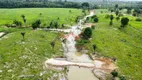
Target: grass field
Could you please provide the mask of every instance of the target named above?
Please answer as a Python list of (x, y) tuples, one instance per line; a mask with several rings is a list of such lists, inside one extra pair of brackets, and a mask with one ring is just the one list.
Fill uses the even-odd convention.
[[(61, 45), (59, 40), (56, 41), (55, 50), (53, 51), (50, 45), (50, 42), (54, 39), (57, 34), (58, 33), (42, 31), (27, 29), (19, 29), (13, 28), (13, 30), (11, 29), (2, 29), (1, 27), (0, 31), (11, 31), (0, 40), (0, 80), (32, 80), (41, 79), (45, 80), (52, 75), (52, 72), (55, 72), (49, 70), (45, 74), (45, 69), (44, 71), (43, 67), (44, 61), (48, 58), (50, 58), (54, 56), (62, 56), (63, 54), (61, 51), (60, 53)], [(25, 41), (21, 41), (23, 40), (21, 34), (22, 31), (26, 32), (25, 39)], [(42, 76), (39, 75), (42, 73), (44, 73)]]
[[(55, 8), (18, 8), (16, 9), (0, 9), (0, 25), (8, 24), (12, 24), (13, 22), (13, 20), (19, 20), (23, 22), (21, 15), (24, 14), (26, 18), (27, 21), (26, 25), (31, 25), (35, 20), (40, 19), (42, 23), (41, 22), (41, 27), (45, 27), (49, 26), (49, 24), (53, 19), (53, 21), (57, 21), (60, 25), (61, 27), (61, 24), (74, 24), (75, 20), (77, 16), (81, 15), (81, 10), (77, 9), (69, 9)], [(39, 14), (41, 13), (42, 15)], [(59, 16), (59, 21), (58, 19)], [(70, 11), (71, 10), (71, 14)], [(24, 26), (24, 23), (23, 24)]]
[[(122, 75), (123, 75), (129, 80), (129, 79), (134, 80), (142, 80), (142, 61), (141, 63), (142, 57), (141, 55), (142, 51), (142, 30), (141, 32), (142, 27), (142, 23), (140, 22), (136, 22), (132, 16), (127, 16), (130, 20), (129, 25), (124, 29), (120, 30), (119, 28), (121, 24), (120, 25), (120, 21), (116, 21), (114, 18), (114, 24), (111, 26), (109, 26), (109, 19), (105, 19), (105, 14), (103, 14), (99, 13), (100, 9), (98, 12), (96, 9), (97, 14), (99, 18), (99, 22), (97, 23), (96, 24), (96, 28), (97, 29), (93, 30), (93, 39), (91, 41), (91, 45), (96, 44), (97, 46), (97, 52), (102, 55), (108, 57), (113, 58), (114, 56), (117, 60), (117, 66), (120, 68), (118, 68), (121, 74)], [(90, 50), (93, 50), (91, 47)], [(89, 46), (90, 48), (90, 45)]]
[[(6, 28), (0, 27), (0, 32), (8, 32), (8, 34), (4, 37), (8, 37), (1, 40), (0, 41), (0, 79), (3, 80), (7, 80), (11, 79), (16, 80), (21, 80), (20, 76), (23, 75), (34, 75), (34, 77), (30, 77), (25, 80), (46, 79), (48, 75), (49, 77), (52, 73), (48, 73), (40, 77), (40, 73), (45, 70), (43, 70), (43, 65), (42, 63), (48, 58), (58, 55), (63, 55), (61, 51), (60, 53), (61, 45), (59, 41), (56, 42), (55, 50), (53, 53), (50, 43), (55, 37), (58, 34), (53, 32), (48, 32), (36, 30), (32, 30), (31, 28)], [(116, 19), (114, 19), (113, 23), (115, 23), (111, 26), (109, 26), (109, 22), (110, 20), (105, 18), (105, 14), (109, 14), (107, 10), (99, 9), (101, 10), (95, 10), (95, 12), (99, 18), (99, 22), (94, 24), (96, 24), (96, 28), (93, 32), (93, 37), (92, 35), (91, 43), (89, 46), (90, 51), (93, 51), (92, 47), (90, 45), (97, 44), (97, 52), (100, 54), (111, 58), (114, 57), (117, 59), (117, 64), (120, 74), (126, 76), (127, 79), (136, 80), (142, 80), (142, 61), (141, 63), (142, 57), (141, 55), (142, 51), (142, 23), (140, 22), (136, 22), (135, 19), (137, 18), (127, 15), (124, 16), (129, 17), (130, 21), (128, 26), (124, 29), (119, 30), (120, 24), (121, 26), (120, 21), (116, 21)], [(70, 25), (75, 19), (77, 15), (81, 15), (81, 10), (74, 9), (63, 9), (57, 8), (59, 9), (51, 8), (35, 8), (29, 9), (25, 8), (23, 9), (0, 9), (0, 25), (8, 24), (12, 24), (13, 19), (22, 20), (21, 16), (23, 13), (26, 17), (27, 21), (27, 25), (31, 25), (32, 22), (38, 19), (42, 19), (42, 27), (45, 23), (46, 24), (45, 26), (49, 25), (50, 21), (54, 20), (55, 22), (59, 16), (60, 20), (59, 21), (60, 24), (64, 23)], [(21, 32), (26, 32), (24, 43), (22, 40)], [(73, 11), (70, 14), (69, 10)], [(40, 13), (42, 13), (41, 17)], [(103, 11), (103, 13), (100, 12)]]

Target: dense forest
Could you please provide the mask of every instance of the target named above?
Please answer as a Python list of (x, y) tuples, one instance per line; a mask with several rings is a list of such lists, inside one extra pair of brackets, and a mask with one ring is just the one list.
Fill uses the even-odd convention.
[(24, 8), (39, 7), (52, 7), (50, 8), (55, 7), (59, 8), (57, 7), (62, 8), (80, 8), (80, 4), (78, 3), (66, 1), (67, 0), (63, 1), (59, 0), (60, 1), (55, 1), (41, 0), (0, 0), (0, 8)]
[[(81, 4), (86, 1), (82, 0), (84, 1), (80, 2), (76, 0), (0, 0), (0, 8), (27, 8), (38, 7), (43, 8), (41, 7), (58, 8), (81, 8), (82, 6)], [(92, 0), (94, 1), (89, 1), (87, 2), (91, 5), (88, 7), (93, 8), (99, 9), (102, 8), (111, 8), (115, 6), (115, 4), (120, 4), (118, 5), (122, 8), (129, 8), (127, 7), (138, 9), (136, 8), (142, 9), (142, 4), (141, 0), (140, 2), (126, 2), (120, 1), (116, 2), (109, 0)]]

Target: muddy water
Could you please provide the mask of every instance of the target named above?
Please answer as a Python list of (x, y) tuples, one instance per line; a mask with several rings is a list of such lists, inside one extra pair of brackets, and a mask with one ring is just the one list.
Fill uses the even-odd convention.
[[(63, 44), (64, 53), (67, 58), (68, 61), (77, 62), (86, 62), (90, 63), (94, 62), (87, 56), (89, 55), (83, 54), (80, 56), (75, 55), (75, 54), (77, 51), (76, 47), (75, 46), (76, 42), (75, 40), (75, 36), (77, 36), (81, 33), (82, 29), (81, 31), (82, 27), (81, 29), (82, 22), (86, 20), (86, 18), (94, 15), (93, 11), (92, 13), (91, 11), (90, 15), (87, 16), (83, 19), (79, 21), (78, 25), (74, 26), (73, 25), (70, 31), (71, 31), (68, 35), (67, 33), (66, 42), (61, 44)], [(90, 69), (78, 67), (69, 67), (68, 78), (70, 80), (100, 80), (95, 76), (94, 75)]]
[(71, 67), (69, 68), (68, 79), (71, 80), (100, 80), (94, 76), (90, 69), (84, 68), (75, 67)]

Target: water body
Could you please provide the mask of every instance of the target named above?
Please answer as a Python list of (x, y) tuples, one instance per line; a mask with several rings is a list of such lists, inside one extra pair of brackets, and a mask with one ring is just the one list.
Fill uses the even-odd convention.
[(72, 67), (69, 68), (68, 79), (71, 80), (100, 80), (98, 78), (93, 75), (91, 70), (86, 68)]
[[(66, 56), (68, 61), (76, 62), (80, 62), (93, 63), (93, 62), (89, 57), (88, 55), (84, 54), (83, 54), (80, 56), (75, 55), (75, 54), (77, 51), (76, 47), (75, 46), (76, 43), (75, 38), (77, 36), (81, 33), (82, 29), (81, 27), (82, 23), (83, 22), (85, 21), (87, 17), (93, 16), (95, 14), (92, 12), (89, 13), (91, 14), (87, 16), (83, 19), (79, 21), (78, 25), (74, 26), (73, 25), (70, 31), (71, 31), (70, 33), (65, 36), (67, 36), (66, 39), (66, 43), (63, 43), (63, 47), (65, 56)], [(71, 80), (99, 80), (96, 76), (95, 77), (91, 70), (87, 68), (84, 68), (72, 66), (70, 68), (69, 66), (68, 79)]]

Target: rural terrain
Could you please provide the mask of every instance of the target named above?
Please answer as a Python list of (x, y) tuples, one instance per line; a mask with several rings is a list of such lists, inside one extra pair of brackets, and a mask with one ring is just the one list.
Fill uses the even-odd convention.
[[(65, 8), (64, 5), (61, 9), (59, 6), (56, 8), (36, 8), (32, 7), (28, 8), (0, 8), (0, 80), (88, 80), (86, 79), (93, 80), (142, 80), (142, 55), (141, 57), (142, 49), (142, 13), (132, 8), (130, 12), (127, 8), (120, 9), (117, 13), (119, 6), (120, 5), (114, 4), (113, 10), (101, 8), (97, 9), (93, 7), (89, 9), (87, 8), (71, 8), (73, 7)], [(28, 2), (20, 5), (22, 6)], [(73, 2), (72, 4), (78, 4)], [(35, 4), (34, 2), (30, 4)], [(43, 6), (42, 4), (39, 5)], [(87, 5), (84, 6), (87, 7)]]

